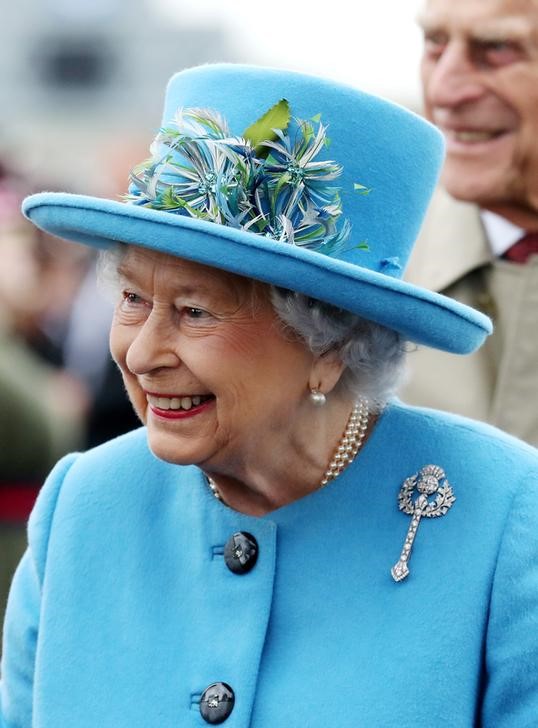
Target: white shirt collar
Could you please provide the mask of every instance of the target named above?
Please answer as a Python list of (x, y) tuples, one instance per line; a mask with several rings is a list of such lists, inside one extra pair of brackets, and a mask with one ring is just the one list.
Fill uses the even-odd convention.
[(504, 218), (488, 210), (481, 210), (480, 213), (483, 224), (486, 231), (487, 237), (492, 253), (496, 257), (500, 257), (518, 240), (524, 235), (525, 231)]

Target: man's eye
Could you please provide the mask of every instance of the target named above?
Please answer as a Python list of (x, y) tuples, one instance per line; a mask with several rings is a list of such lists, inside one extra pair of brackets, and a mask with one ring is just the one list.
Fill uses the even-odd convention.
[(478, 43), (473, 50), (473, 54), (477, 63), (483, 66), (490, 67), (498, 67), (512, 64), (522, 59), (525, 55), (523, 49), (519, 43), (507, 40), (496, 40), (494, 41), (486, 41)]
[(507, 65), (515, 62), (521, 59), (523, 55), (523, 52), (520, 46), (516, 43), (508, 41), (496, 41), (488, 43), (485, 47), (484, 51), (489, 61), (495, 65)]
[(432, 32), (430, 33), (425, 33), (424, 38), (424, 51), (427, 56), (436, 58), (441, 56), (446, 46), (447, 42), (446, 34), (439, 32)]

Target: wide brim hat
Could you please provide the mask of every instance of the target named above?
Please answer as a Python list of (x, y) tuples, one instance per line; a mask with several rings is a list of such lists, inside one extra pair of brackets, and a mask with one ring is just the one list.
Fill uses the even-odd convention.
[(333, 81), (282, 70), (221, 63), (178, 72), (168, 84), (161, 132), (152, 146), (152, 159), (132, 173), (129, 198), (120, 201), (62, 193), (39, 193), (24, 200), (23, 213), (39, 228), (59, 237), (103, 249), (119, 242), (148, 248), (306, 294), (396, 330), (408, 340), (455, 353), (468, 353), (478, 348), (493, 328), (488, 317), (454, 300), (403, 281), (402, 276), (436, 182), (443, 159), (443, 142), (438, 130), (418, 116), (390, 102)]

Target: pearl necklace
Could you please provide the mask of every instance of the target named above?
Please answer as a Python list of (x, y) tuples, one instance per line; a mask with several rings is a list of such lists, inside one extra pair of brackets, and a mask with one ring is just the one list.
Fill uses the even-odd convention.
[[(317, 489), (324, 487), (332, 480), (333, 480), (353, 461), (362, 445), (367, 431), (369, 419), (369, 412), (368, 401), (361, 397), (354, 406), (347, 423), (345, 430), (326, 471)], [(214, 496), (219, 500), (224, 503), (223, 499), (216, 485), (212, 479), (207, 478), (209, 486)]]
[(364, 398), (360, 398), (353, 408), (343, 435), (339, 443), (319, 486), (319, 488), (323, 487), (338, 476), (354, 459), (362, 445), (366, 434), (369, 420), (369, 412), (368, 401)]

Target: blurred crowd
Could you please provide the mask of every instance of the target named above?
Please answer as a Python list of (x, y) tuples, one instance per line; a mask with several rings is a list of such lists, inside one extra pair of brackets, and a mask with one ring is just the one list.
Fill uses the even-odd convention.
[(4, 593), (14, 565), (19, 559), (25, 543), (25, 523), (40, 486), (53, 464), (66, 452), (86, 449), (138, 425), (126, 397), (120, 377), (108, 351), (108, 332), (113, 305), (96, 290), (95, 255), (85, 246), (74, 246), (42, 233), (24, 219), (20, 211), (21, 200), (30, 192), (48, 187), (42, 181), (34, 183), (0, 162), (0, 247), (2, 264), (0, 268), (0, 554), (0, 594)]

